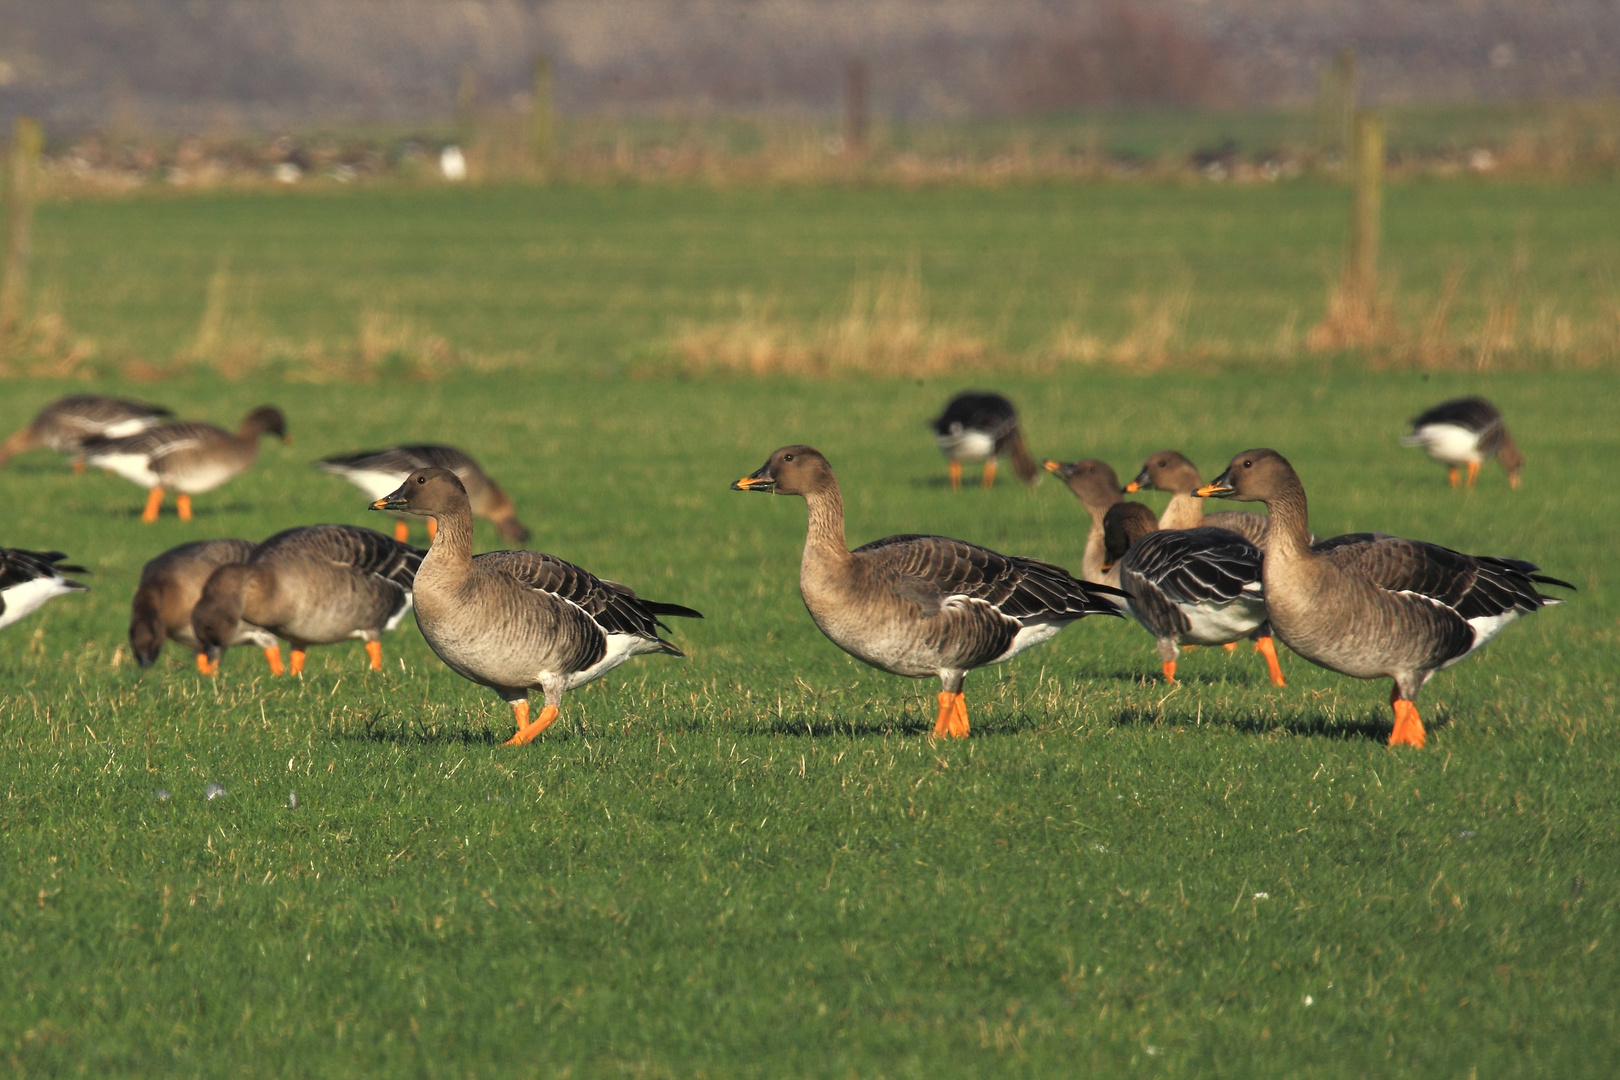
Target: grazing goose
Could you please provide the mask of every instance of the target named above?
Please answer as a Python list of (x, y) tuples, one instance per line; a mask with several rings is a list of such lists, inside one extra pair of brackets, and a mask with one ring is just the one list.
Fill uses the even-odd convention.
[(961, 489), (962, 462), (984, 462), (983, 487), (987, 489), (993, 485), (999, 457), (1010, 455), (1015, 474), (1027, 484), (1034, 484), (1039, 478), (1040, 474), (1028, 452), (1016, 410), (1007, 398), (997, 393), (984, 391), (966, 391), (955, 396), (947, 404), (942, 414), (931, 422), (940, 450), (948, 459), (952, 489)]
[(1118, 587), (1117, 574), (1105, 572), (1103, 566), (1106, 561), (1104, 521), (1109, 508), (1123, 501), (1117, 475), (1111, 467), (1101, 460), (1087, 459), (1070, 463), (1060, 463), (1051, 459), (1044, 459), (1044, 469), (1061, 477), (1074, 495), (1080, 500), (1090, 519), (1090, 527), (1083, 553), (1081, 579), (1088, 582)]
[(1181, 645), (1230, 645), (1242, 638), (1253, 638), (1267, 663), (1272, 685), (1285, 686), (1269, 628), (1261, 578), (1262, 551), (1241, 534), (1225, 528), (1161, 529), (1146, 505), (1121, 501), (1110, 508), (1105, 516), (1106, 567), (1116, 571), (1118, 586), (1130, 595), (1129, 613), (1155, 637), (1165, 679), (1173, 684)]
[[(493, 691), (511, 706), (517, 730), (506, 745), (524, 745), (555, 721), (564, 694), (603, 675), (632, 656), (651, 653), (685, 656), (677, 646), (659, 636), (661, 615), (702, 618), (700, 613), (685, 607), (642, 599), (626, 586), (598, 578), (579, 567), (547, 554), (524, 550), (472, 554), (472, 509), (466, 489), (454, 472), (438, 467), (414, 470), (395, 491), (371, 504), (372, 509), (438, 518), (439, 528), (416, 577), (416, 619), (425, 639), (436, 654), (456, 673)], [(545, 701), (538, 719), (529, 722), (529, 690), (541, 689)]]
[(830, 464), (815, 448), (799, 445), (779, 448), (760, 469), (732, 484), (732, 489), (804, 496), (808, 507), (808, 531), (800, 569), (801, 594), (814, 622), (831, 641), (861, 661), (894, 674), (916, 678), (939, 677), (942, 687), (934, 736), (966, 737), (970, 730), (962, 684), (968, 671), (1009, 658), (1056, 635), (1067, 624), (1090, 614), (1121, 615), (1116, 589), (1077, 580), (1062, 568), (1032, 559), (1006, 556), (966, 542), (937, 536), (899, 535), (871, 542), (851, 552), (846, 547), (842, 498)]
[[(492, 520), (503, 539), (520, 544), (530, 539), (530, 531), (518, 520), (512, 500), (481, 468), (475, 460), (459, 449), (445, 445), (419, 444), (328, 457), (316, 463), (318, 468), (349, 481), (364, 492), (372, 500), (380, 499), (394, 491), (410, 473), (418, 469), (433, 467), (445, 468), (456, 474), (466, 488), (474, 516)], [(403, 519), (395, 525), (395, 537), (402, 542), (408, 540), (408, 526)], [(429, 539), (433, 539), (436, 529), (435, 519), (429, 517), (427, 524)]]
[(1268, 522), (1266, 515), (1246, 512), (1229, 511), (1205, 516), (1203, 500), (1194, 494), (1204, 484), (1195, 465), (1179, 451), (1169, 450), (1150, 455), (1133, 481), (1123, 489), (1127, 493), (1150, 489), (1171, 493), (1172, 497), (1158, 520), (1159, 529), (1190, 529), (1206, 526), (1226, 529), (1239, 533), (1255, 546), (1263, 545)]
[(42, 447), (70, 456), (76, 471), (83, 471), (84, 465), (81, 449), (84, 440), (95, 437), (117, 438), (135, 434), (159, 423), (173, 414), (167, 408), (147, 403), (98, 395), (73, 395), (55, 401), (40, 411), (28, 426), (15, 433), (0, 445), (0, 465), (5, 464), (13, 455)]
[[(256, 547), (252, 542), (240, 539), (219, 539), (186, 543), (166, 551), (145, 564), (133, 601), (129, 635), (132, 651), (141, 669), (153, 665), (167, 639), (193, 649), (200, 674), (218, 674), (218, 659), (211, 660), (192, 629), (192, 613), (212, 572), (222, 565), (246, 564)], [(274, 674), (283, 673), (278, 641), (272, 633), (248, 623), (239, 622), (227, 645), (253, 644), (262, 648)]]
[(1538, 593), (1536, 583), (1573, 587), (1566, 582), (1534, 573), (1539, 567), (1518, 559), (1470, 556), (1433, 544), (1370, 533), (1345, 535), (1311, 545), (1305, 489), (1289, 462), (1273, 449), (1254, 449), (1235, 456), (1227, 470), (1197, 494), (1266, 503), (1271, 516), (1262, 574), (1269, 620), (1279, 637), (1297, 653), (1322, 667), (1360, 679), (1393, 678), (1394, 724), (1389, 744), (1423, 746), (1426, 737), (1414, 700), (1434, 672), (1453, 665), (1480, 648), (1517, 617), (1561, 600)]
[(84, 443), (84, 454), (90, 462), (151, 490), (141, 519), (149, 523), (157, 520), (166, 487), (178, 489), (177, 506), (180, 520), (191, 521), (191, 495), (214, 489), (250, 466), (256, 458), (260, 437), (274, 433), (287, 443), (284, 415), (274, 406), (261, 406), (245, 416), (236, 435), (202, 422), (179, 422), (162, 424), (123, 438), (91, 438)]
[(87, 586), (64, 577), (64, 573), (89, 573), (83, 566), (61, 564), (67, 556), (61, 552), (40, 552), (0, 547), (0, 629), (10, 626), (37, 610), (54, 597), (76, 591), (89, 591)]
[(212, 665), (238, 636), (243, 622), (290, 642), (290, 673), (300, 674), (309, 646), (358, 639), (364, 642), (372, 670), (381, 670), (381, 633), (393, 630), (412, 605), (412, 583), (423, 556), (421, 552), (374, 531), (356, 526), (325, 524), (288, 529), (259, 544), (244, 563), (223, 565), (212, 571), (192, 612), (193, 633)]
[(1510, 487), (1519, 487), (1523, 457), (1506, 428), (1499, 410), (1485, 398), (1465, 397), (1445, 401), (1429, 409), (1411, 420), (1412, 433), (1401, 440), (1404, 446), (1421, 446), (1432, 459), (1448, 466), (1449, 483), (1455, 488), (1460, 482), (1459, 467), (1466, 465), (1468, 487), (1475, 485), (1483, 458), (1494, 456), (1507, 472)]

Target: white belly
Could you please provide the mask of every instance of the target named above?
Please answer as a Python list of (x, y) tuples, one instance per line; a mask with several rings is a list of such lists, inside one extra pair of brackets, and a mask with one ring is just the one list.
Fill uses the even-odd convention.
[(1008, 649), (992, 662), (1001, 663), (1029, 648), (1049, 640), (1062, 630), (1066, 623), (1037, 622), (1024, 626), (1018, 631)]
[(1428, 424), (1417, 430), (1410, 438), (1412, 442), (1423, 447), (1428, 455), (1438, 462), (1449, 465), (1459, 465), (1481, 461), (1478, 433), (1459, 426), (1448, 424)]
[(1245, 637), (1266, 620), (1265, 601), (1246, 596), (1218, 605), (1194, 605), (1180, 606), (1190, 623), (1190, 630), (1178, 638), (1178, 644), (1219, 645), (1235, 641)]
[(0, 590), (5, 606), (4, 612), (0, 614), (0, 629), (10, 626), (37, 610), (52, 598), (75, 590), (59, 577), (42, 577)]
[(149, 488), (160, 486), (161, 480), (151, 468), (150, 459), (146, 454), (107, 454), (90, 459), (94, 465), (112, 472), (138, 485)]
[(995, 440), (987, 434), (973, 430), (965, 430), (937, 436), (937, 442), (941, 451), (951, 460), (969, 462), (985, 461), (995, 455)]

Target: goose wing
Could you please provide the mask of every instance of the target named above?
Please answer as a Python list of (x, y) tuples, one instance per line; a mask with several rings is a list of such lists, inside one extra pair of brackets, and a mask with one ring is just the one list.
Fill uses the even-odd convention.
[(90, 573), (84, 566), (61, 563), (67, 557), (65, 553), (55, 551), (41, 552), (0, 547), (0, 589), (9, 589), (36, 580), (59, 577), (66, 573)]
[(1017, 413), (1011, 402), (1005, 396), (992, 392), (969, 391), (960, 394), (950, 400), (941, 415), (931, 423), (938, 435), (949, 435), (954, 427), (982, 432), (998, 440), (1011, 433), (1018, 425)]
[(1134, 597), (1138, 595), (1125, 578), (1149, 584), (1174, 604), (1209, 605), (1231, 602), (1246, 593), (1256, 594), (1260, 588), (1262, 552), (1242, 535), (1224, 528), (1202, 527), (1189, 530), (1164, 530), (1153, 532), (1134, 543), (1121, 561), (1121, 586)]
[(873, 569), (889, 577), (899, 592), (931, 614), (953, 596), (979, 601), (1020, 624), (1064, 618), (1077, 619), (1089, 614), (1122, 615), (1121, 609), (1108, 596), (1124, 594), (1108, 587), (1079, 581), (1060, 567), (1034, 559), (1008, 556), (963, 541), (936, 536), (905, 534), (875, 541), (853, 551)]
[(1488, 401), (1479, 397), (1465, 397), (1446, 401), (1432, 407), (1411, 420), (1411, 425), (1414, 430), (1430, 425), (1452, 425), (1483, 434), (1493, 427), (1502, 425), (1501, 413)]
[(319, 468), (339, 474), (352, 471), (394, 473), (402, 477), (420, 468), (441, 467), (461, 475), (464, 471), (477, 469), (476, 463), (469, 455), (453, 447), (436, 444), (409, 444), (328, 457), (316, 462)]
[(557, 598), (580, 608), (606, 633), (630, 635), (660, 642), (667, 652), (682, 655), (677, 648), (659, 637), (658, 629), (668, 629), (657, 617), (663, 614), (702, 618), (696, 611), (676, 605), (643, 600), (632, 589), (619, 583), (599, 578), (578, 566), (548, 554), (525, 550), (509, 550), (486, 553), (475, 557), (475, 561), (501, 570), (531, 589)]
[(157, 425), (131, 435), (118, 438), (94, 437), (85, 440), (82, 445), (86, 457), (93, 463), (103, 457), (130, 455), (144, 457), (153, 462), (172, 454), (198, 447), (228, 434), (213, 425), (199, 422), (178, 422)]
[(344, 525), (322, 525), (290, 529), (274, 535), (262, 543), (257, 550), (261, 553), (282, 545), (295, 544), (303, 552), (324, 557), (336, 565), (350, 567), (358, 573), (387, 581), (408, 592), (413, 589), (415, 576), (424, 556), (423, 552), (370, 529)]

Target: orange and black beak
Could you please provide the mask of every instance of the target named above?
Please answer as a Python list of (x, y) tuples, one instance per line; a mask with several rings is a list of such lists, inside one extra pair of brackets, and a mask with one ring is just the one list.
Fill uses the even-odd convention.
[(402, 483), (395, 491), (371, 503), (369, 509), (376, 510), (409, 513), (406, 486)]
[(1146, 468), (1144, 468), (1133, 480), (1124, 486), (1123, 492), (1128, 494), (1151, 488), (1153, 486), (1150, 481)]
[(770, 463), (768, 462), (756, 471), (736, 481), (730, 485), (731, 490), (742, 491), (754, 491), (768, 493), (774, 493), (776, 482), (770, 473)]
[(1196, 490), (1193, 495), (1202, 498), (1214, 497), (1222, 498), (1235, 494), (1235, 490), (1230, 481), (1230, 470), (1227, 470), (1210, 483)]

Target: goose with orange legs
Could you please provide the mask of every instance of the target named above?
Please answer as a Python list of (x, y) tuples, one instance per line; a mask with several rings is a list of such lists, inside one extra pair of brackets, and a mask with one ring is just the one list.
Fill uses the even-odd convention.
[[(506, 745), (523, 745), (533, 740), (557, 718), (564, 694), (595, 680), (633, 656), (655, 653), (684, 657), (680, 649), (660, 636), (660, 616), (703, 617), (691, 608), (643, 599), (629, 588), (550, 555), (523, 549), (472, 554), (473, 514), (466, 487), (451, 470), (436, 467), (414, 470), (392, 493), (371, 503), (374, 510), (436, 518), (439, 528), (415, 578), (416, 620), (428, 645), (454, 672), (490, 689), (511, 706), (517, 730)], [(529, 694), (537, 688), (545, 695), (541, 714), (531, 722)]]
[(1422, 447), (1431, 459), (1447, 466), (1450, 485), (1455, 488), (1464, 482), (1460, 471), (1466, 468), (1466, 487), (1474, 487), (1484, 458), (1495, 457), (1507, 473), (1510, 487), (1518, 489), (1524, 458), (1495, 405), (1482, 397), (1466, 397), (1448, 400), (1432, 407), (1411, 420), (1412, 433), (1402, 439), (1402, 445)]
[(998, 393), (987, 391), (965, 391), (952, 398), (938, 417), (931, 421), (938, 447), (947, 459), (951, 488), (960, 490), (963, 463), (984, 462), (982, 485), (986, 490), (993, 486), (999, 457), (1008, 456), (1019, 480), (1032, 485), (1040, 479), (1040, 473), (1028, 451), (1017, 412), (1010, 400)]
[(1574, 588), (1569, 583), (1535, 572), (1540, 568), (1524, 560), (1467, 555), (1435, 544), (1372, 533), (1351, 534), (1311, 544), (1305, 488), (1290, 462), (1274, 450), (1261, 448), (1239, 453), (1220, 477), (1199, 490), (1199, 496), (1265, 502), (1270, 514), (1262, 573), (1268, 619), (1277, 635), (1296, 653), (1315, 664), (1358, 679), (1393, 679), (1391, 745), (1423, 746), (1427, 737), (1415, 702), (1422, 687), (1438, 671), (1458, 663), (1484, 646), (1512, 621), (1561, 600), (1538, 593), (1537, 584)]
[(284, 530), (258, 545), (244, 562), (224, 565), (212, 571), (192, 612), (193, 632), (211, 666), (240, 635), (244, 622), (290, 643), (289, 670), (294, 675), (301, 673), (309, 646), (351, 640), (363, 641), (372, 671), (382, 668), (381, 634), (393, 630), (411, 608), (413, 580), (424, 556), (421, 552), (374, 531), (354, 526), (325, 524)]
[[(132, 604), (129, 638), (133, 654), (141, 669), (154, 665), (166, 641), (173, 641), (193, 651), (200, 674), (218, 674), (218, 657), (211, 660), (193, 630), (192, 614), (212, 573), (222, 565), (246, 564), (257, 545), (244, 539), (218, 539), (185, 543), (165, 552), (145, 563)], [(226, 644), (233, 646), (252, 644), (262, 649), (273, 674), (282, 674), (283, 669), (278, 640), (269, 631), (240, 621)]]
[(181, 521), (192, 520), (191, 496), (215, 489), (252, 465), (257, 456), (260, 439), (269, 433), (288, 443), (284, 414), (274, 406), (260, 406), (246, 415), (235, 434), (209, 424), (190, 421), (161, 424), (124, 438), (94, 438), (84, 441), (83, 452), (89, 463), (108, 470), (150, 490), (141, 518), (146, 523), (156, 522), (167, 489), (178, 490), (177, 509)]
[(807, 536), (800, 567), (800, 592), (813, 621), (834, 644), (866, 664), (903, 677), (940, 679), (935, 737), (965, 737), (971, 731), (962, 683), (970, 670), (1004, 661), (1055, 636), (1064, 626), (1092, 614), (1120, 616), (1119, 590), (1080, 581), (1061, 568), (1035, 559), (1007, 556), (967, 542), (938, 536), (898, 535), (874, 541), (852, 551), (847, 548), (842, 496), (828, 460), (811, 446), (795, 445), (777, 449), (762, 467), (732, 484), (733, 490), (803, 496), (808, 508)]

